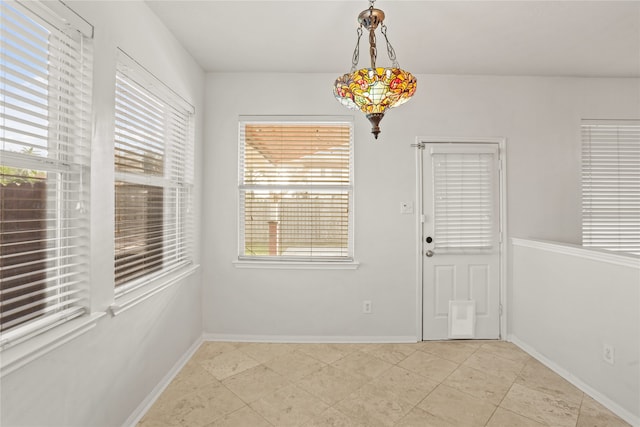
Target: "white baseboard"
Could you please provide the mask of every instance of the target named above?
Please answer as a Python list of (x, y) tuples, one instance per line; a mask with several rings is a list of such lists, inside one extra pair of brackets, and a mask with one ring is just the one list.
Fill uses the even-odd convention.
[(205, 333), (203, 336), (203, 341), (251, 342), (288, 343), (417, 343), (416, 336), (298, 336), (276, 335), (257, 335), (215, 334)]
[(531, 346), (520, 340), (515, 335), (509, 335), (508, 340), (523, 350), (582, 391), (604, 406), (619, 417), (633, 426), (640, 427), (640, 417), (633, 414), (610, 399), (569, 372), (541, 354)]
[(152, 406), (158, 398), (179, 372), (191, 358), (203, 342), (202, 336), (191, 345), (191, 346), (147, 396), (126, 420), (123, 424), (123, 427), (135, 427), (142, 418)]

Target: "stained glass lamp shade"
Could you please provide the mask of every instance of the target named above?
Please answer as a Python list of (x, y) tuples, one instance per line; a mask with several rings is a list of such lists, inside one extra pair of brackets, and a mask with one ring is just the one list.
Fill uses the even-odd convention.
[[(377, 140), (380, 131), (379, 123), (388, 109), (401, 105), (410, 99), (415, 92), (417, 85), (417, 80), (412, 74), (399, 68), (394, 51), (388, 40), (386, 33), (386, 27), (382, 22), (384, 18), (384, 12), (373, 7), (373, 0), (369, 9), (361, 12), (358, 18), (360, 25), (358, 29), (358, 40), (353, 56), (351, 72), (337, 78), (333, 89), (334, 95), (339, 102), (348, 108), (362, 111), (372, 124), (372, 132)], [(386, 41), (388, 54), (393, 64), (391, 68), (381, 68), (375, 66), (376, 53), (375, 30), (379, 24)], [(364, 26), (369, 32), (371, 67), (356, 70), (359, 57), (359, 42)]]

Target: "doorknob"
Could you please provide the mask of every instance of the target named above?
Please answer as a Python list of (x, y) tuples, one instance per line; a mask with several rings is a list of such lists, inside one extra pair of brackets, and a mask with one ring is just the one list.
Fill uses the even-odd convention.
[(428, 257), (432, 257), (434, 254), (435, 253), (431, 250), (427, 250), (425, 254)]

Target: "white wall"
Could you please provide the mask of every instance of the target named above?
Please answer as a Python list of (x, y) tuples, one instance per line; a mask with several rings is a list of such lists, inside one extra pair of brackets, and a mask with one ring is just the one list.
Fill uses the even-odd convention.
[[(511, 335), (513, 341), (604, 403), (633, 425), (640, 425), (640, 260), (595, 250), (559, 244), (517, 239), (514, 243), (513, 266), (513, 297)], [(610, 365), (603, 360), (603, 343), (614, 348), (614, 364)]]
[[(1, 379), (1, 426), (121, 426), (151, 391), (201, 336), (202, 326), (200, 272), (115, 317), (103, 316), (92, 330)], [(95, 62), (93, 124), (91, 222), (92, 226), (91, 259), (91, 304), (94, 311), (104, 311), (113, 301), (113, 133), (116, 47), (120, 47), (196, 107), (196, 135), (197, 159), (201, 159), (204, 73), (143, 2), (72, 2), (67, 3), (95, 28)], [(200, 184), (195, 191), (200, 194)], [(199, 182), (200, 168), (197, 164)]]
[[(400, 202), (415, 200), (416, 182), (414, 144), (416, 136), (507, 137), (509, 235), (578, 243), (580, 239), (580, 180), (580, 118), (628, 118), (640, 116), (640, 95), (638, 79), (607, 79), (418, 75), (418, 91), (412, 101), (388, 113), (381, 123), (382, 132), (378, 141), (373, 140), (364, 115), (344, 109), (332, 97), (331, 86), (337, 74), (208, 74), (206, 85), (206, 113), (204, 158), (203, 231), (203, 294), (204, 332), (213, 336), (326, 339), (402, 340), (416, 338), (415, 217), (400, 214)], [(247, 270), (235, 268), (232, 264), (237, 255), (237, 116), (248, 114), (355, 115), (355, 252), (361, 268), (354, 271)], [(364, 299), (373, 300), (373, 314), (361, 314)]]

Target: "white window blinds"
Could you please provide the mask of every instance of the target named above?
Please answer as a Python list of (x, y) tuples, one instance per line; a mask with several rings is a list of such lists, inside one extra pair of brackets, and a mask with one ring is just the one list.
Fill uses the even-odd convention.
[(241, 120), (239, 125), (240, 145), (239, 187), (240, 197), (240, 259), (325, 260), (351, 260), (353, 256), (352, 230), (353, 176), (353, 139), (351, 122), (302, 121), (267, 121)]
[(605, 121), (583, 120), (582, 125), (582, 237), (583, 245), (587, 246), (640, 255), (640, 121)]
[(1, 69), (0, 130), (0, 313), (1, 336), (0, 346), (4, 348), (83, 314), (87, 305), (89, 232), (87, 215), (90, 144), (90, 118), (92, 63), (91, 27), (59, 2), (36, 2), (20, 3), (3, 0), (0, 4), (1, 17), (0, 34)]
[(123, 52), (119, 51), (116, 80), (115, 153), (115, 283), (120, 292), (145, 283), (150, 278), (191, 263), (193, 259), (193, 223), (192, 202), (194, 150), (193, 123), (193, 108)]
[(434, 247), (441, 252), (487, 251), (495, 248), (497, 231), (497, 215), (495, 211), (497, 192), (497, 151), (489, 149), (485, 152), (471, 148), (472, 152), (438, 152), (436, 148), (432, 154), (434, 187)]

